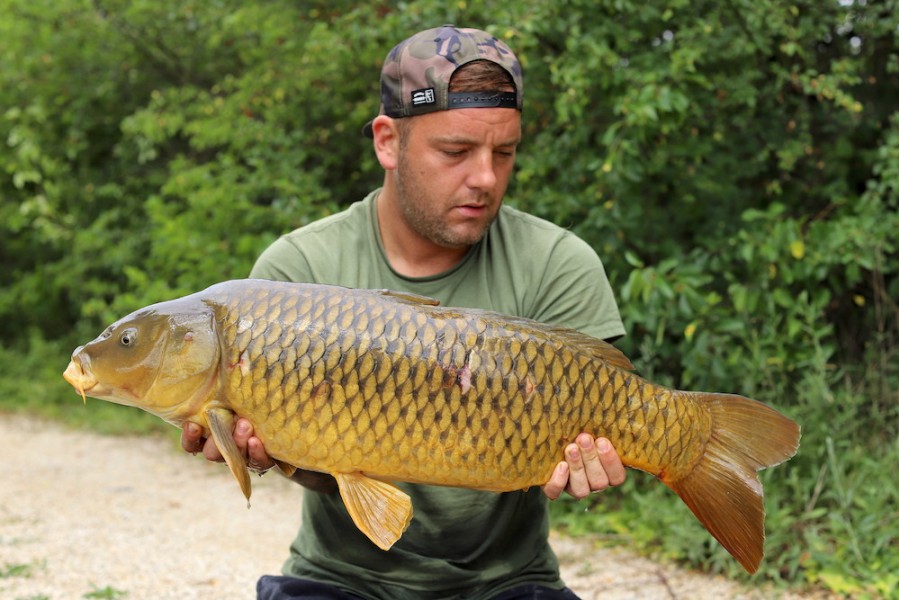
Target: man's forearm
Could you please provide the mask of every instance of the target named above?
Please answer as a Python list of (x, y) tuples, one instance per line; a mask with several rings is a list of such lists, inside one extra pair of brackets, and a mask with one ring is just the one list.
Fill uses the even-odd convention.
[(293, 481), (310, 490), (321, 493), (333, 493), (337, 491), (337, 483), (333, 476), (321, 472), (297, 469), (290, 478)]

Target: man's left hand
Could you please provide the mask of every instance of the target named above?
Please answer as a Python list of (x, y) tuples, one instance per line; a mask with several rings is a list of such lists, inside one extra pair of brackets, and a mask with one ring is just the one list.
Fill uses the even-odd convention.
[(576, 498), (583, 498), (593, 492), (600, 492), (611, 486), (621, 485), (626, 477), (626, 470), (617, 453), (608, 440), (604, 438), (594, 439), (591, 434), (581, 433), (574, 442), (568, 445), (565, 450), (565, 460), (558, 464), (549, 481), (543, 487), (544, 494), (552, 500), (557, 499), (564, 491)]

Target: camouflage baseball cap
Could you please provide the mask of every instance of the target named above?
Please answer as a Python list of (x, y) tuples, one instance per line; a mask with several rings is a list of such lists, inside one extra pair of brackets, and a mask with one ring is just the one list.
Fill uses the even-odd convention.
[[(401, 42), (393, 48), (386, 58), (381, 71), (381, 106), (380, 113), (395, 118), (400, 118), (456, 108), (489, 107), (504, 107), (522, 109), (523, 97), (522, 69), (517, 58), (508, 46), (494, 36), (481, 30), (444, 25), (440, 27), (422, 31)], [(517, 91), (448, 92), (449, 82), (456, 69), (474, 60), (488, 60), (501, 66), (509, 73)], [(372, 121), (363, 127), (363, 134), (372, 138)]]

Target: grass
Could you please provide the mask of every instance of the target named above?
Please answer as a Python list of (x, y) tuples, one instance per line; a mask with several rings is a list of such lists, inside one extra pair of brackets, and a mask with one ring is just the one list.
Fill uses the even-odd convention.
[(0, 578), (10, 578), (14, 577), (29, 578), (33, 576), (36, 570), (37, 570), (41, 567), (33, 563), (5, 563), (0, 569)]
[(84, 594), (82, 598), (88, 599), (109, 600), (115, 600), (126, 597), (129, 593), (127, 591), (119, 590), (110, 586), (106, 586), (102, 588), (94, 587), (93, 591)]

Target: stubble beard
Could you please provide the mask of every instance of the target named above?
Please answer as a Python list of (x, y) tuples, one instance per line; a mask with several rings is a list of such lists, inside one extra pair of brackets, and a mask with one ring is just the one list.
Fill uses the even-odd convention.
[[(496, 217), (496, 213), (481, 227), (475, 230), (468, 228), (461, 230), (455, 230), (449, 227), (439, 209), (434, 210), (435, 203), (428, 197), (421, 182), (422, 175), (415, 172), (409, 164), (405, 150), (401, 149), (399, 153), (396, 174), (397, 199), (403, 217), (409, 227), (419, 235), (439, 246), (456, 249), (469, 247), (479, 242), (485, 234)], [(483, 203), (489, 206), (493, 206), (493, 199), (484, 196)]]

